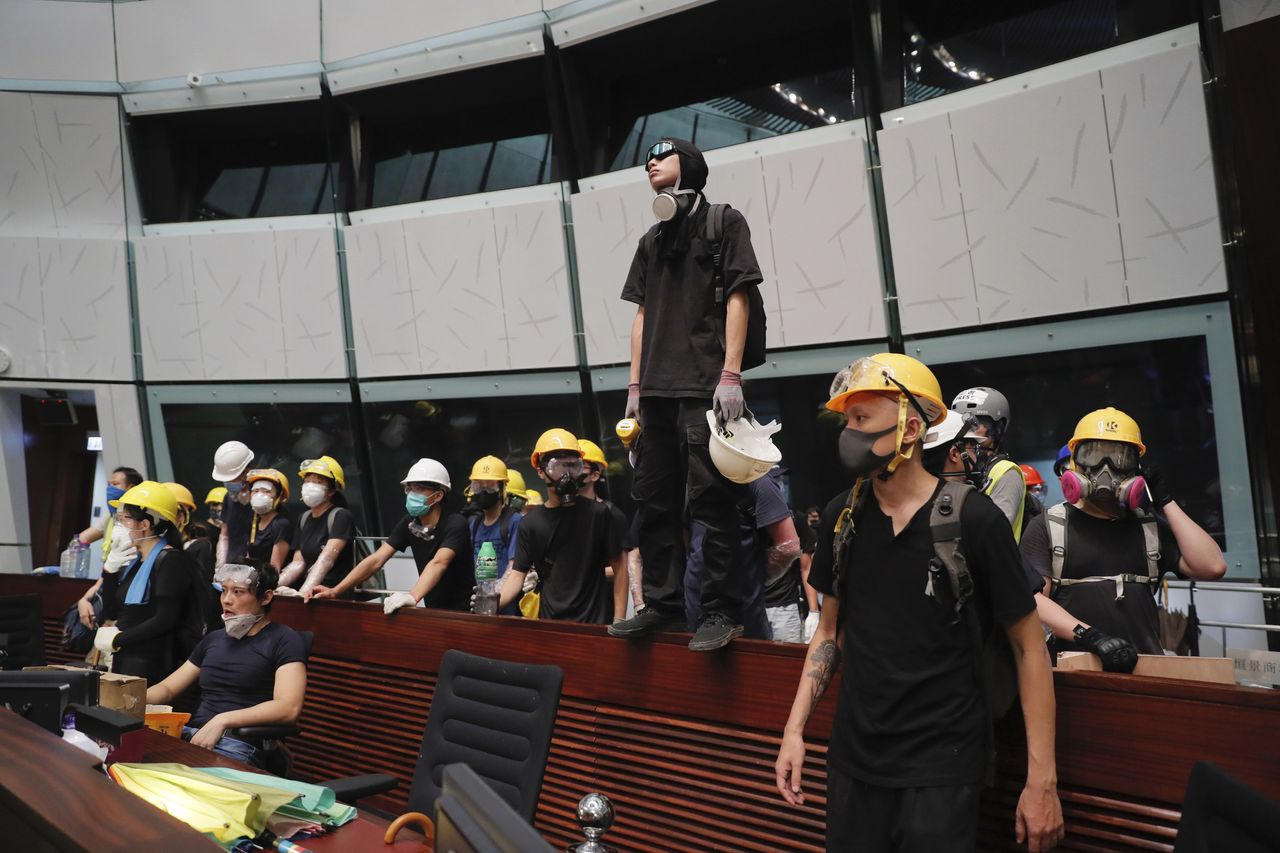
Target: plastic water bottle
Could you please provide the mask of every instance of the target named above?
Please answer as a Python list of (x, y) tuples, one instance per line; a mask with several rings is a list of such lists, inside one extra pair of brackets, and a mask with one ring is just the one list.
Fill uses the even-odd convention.
[(64, 549), (60, 556), (59, 575), (66, 578), (72, 578), (76, 576), (77, 561), (78, 557), (77, 550), (80, 544), (77, 536), (68, 543), (67, 549)]
[(474, 607), (474, 613), (482, 615), (496, 615), (498, 608), (497, 570), (498, 566), (498, 557), (492, 541), (482, 543), (477, 559), (475, 570), (477, 585)]
[(89, 575), (90, 553), (90, 547), (81, 543), (77, 539), (72, 542), (76, 549), (75, 556), (75, 577), (79, 579), (87, 579)]

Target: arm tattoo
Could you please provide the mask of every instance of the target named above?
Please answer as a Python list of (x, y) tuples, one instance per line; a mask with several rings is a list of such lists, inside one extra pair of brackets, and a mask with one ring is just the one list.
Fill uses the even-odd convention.
[(810, 715), (816, 707), (820, 698), (828, 685), (840, 661), (840, 652), (835, 640), (826, 640), (819, 644), (813, 654), (813, 668), (805, 675), (813, 680), (811, 698)]

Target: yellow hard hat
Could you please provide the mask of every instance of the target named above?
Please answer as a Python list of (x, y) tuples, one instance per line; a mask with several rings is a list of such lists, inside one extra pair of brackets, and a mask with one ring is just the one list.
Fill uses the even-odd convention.
[(469, 476), (469, 480), (492, 481), (505, 482), (508, 478), (508, 469), (504, 462), (495, 456), (490, 455), (482, 457), (475, 462)]
[(179, 504), (173, 492), (162, 483), (147, 480), (127, 490), (120, 498), (109, 502), (112, 507), (133, 506), (154, 513), (177, 527), (178, 522)]
[(948, 407), (943, 402), (940, 386), (931, 370), (917, 359), (902, 354), (886, 352), (858, 359), (837, 373), (832, 383), (826, 408), (843, 415), (849, 398), (857, 393), (870, 392), (889, 396), (895, 399), (901, 398), (904, 388), (924, 412), (930, 426), (937, 425), (944, 417)]
[(587, 462), (597, 464), (606, 468), (608, 464), (602, 449), (595, 443), (587, 439), (579, 439), (578, 443), (583, 459)]
[(275, 469), (254, 469), (247, 472), (246, 487), (251, 488), (254, 482), (264, 480), (271, 481), (277, 485), (280, 493), (278, 500), (278, 505), (288, 501), (290, 494), (288, 479), (283, 473)]
[(1125, 413), (1112, 406), (1092, 411), (1080, 419), (1071, 438), (1068, 442), (1068, 448), (1074, 453), (1077, 444), (1086, 440), (1099, 440), (1123, 442), (1136, 446), (1140, 456), (1144, 454), (1146, 449), (1142, 441), (1140, 429), (1136, 421)]
[(535, 489), (530, 488), (526, 492), (525, 497), (527, 506), (542, 506), (544, 501), (540, 493)]
[(172, 492), (179, 505), (193, 511), (196, 507), (193, 495), (185, 486), (175, 482), (167, 482), (162, 484)]
[(513, 468), (507, 468), (507, 486), (506, 490), (508, 495), (525, 498), (527, 487), (523, 475), (517, 470)]
[[(309, 459), (302, 462), (298, 475), (303, 480), (307, 474), (316, 474), (333, 480), (339, 492), (345, 488), (345, 476), (341, 465), (332, 457), (326, 455), (315, 459)], [(285, 488), (287, 498), (287, 484)]]
[(227, 495), (227, 488), (220, 486), (211, 489), (205, 499), (205, 504), (217, 503), (222, 504)]
[(531, 456), (531, 463), (534, 468), (541, 468), (539, 461), (542, 454), (561, 450), (569, 451), (581, 456), (582, 452), (577, 439), (572, 433), (562, 428), (553, 428), (543, 433), (536, 442), (534, 450)]

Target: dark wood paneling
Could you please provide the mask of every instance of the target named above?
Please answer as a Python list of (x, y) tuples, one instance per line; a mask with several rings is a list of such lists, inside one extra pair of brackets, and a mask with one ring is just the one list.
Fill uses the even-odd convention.
[[(287, 599), (274, 606), (271, 618), (316, 633), (300, 737), (290, 740), (298, 777), (312, 780), (381, 771), (397, 776), (402, 785), (368, 805), (396, 813), (404, 807), (441, 656), (448, 647), (511, 660), (559, 664), (565, 673), (563, 694), (535, 825), (555, 845), (581, 840), (572, 816), (578, 798), (595, 789), (612, 796), (619, 816), (608, 840), (627, 850), (821, 850), (825, 805), (825, 754), (838, 682), (829, 690), (809, 728), (805, 808), (786, 807), (773, 790), (773, 761), (802, 664), (803, 648), (740, 640), (719, 654), (690, 654), (679, 634), (636, 645), (606, 637), (602, 628), (411, 610), (387, 617), (375, 606), (330, 601), (309, 605)], [(1056, 672), (1058, 776), (1068, 832), (1062, 850), (1171, 850), (1190, 768), (1205, 757), (1272, 798), (1280, 799), (1280, 692), (1090, 672)], [(996, 785), (983, 797), (982, 849), (1014, 850), (1013, 817), (1025, 767), (1024, 733), (1016, 711), (999, 725), (1000, 758)], [(0, 575), (0, 594), (43, 592), (48, 630), (85, 586), (83, 582)]]

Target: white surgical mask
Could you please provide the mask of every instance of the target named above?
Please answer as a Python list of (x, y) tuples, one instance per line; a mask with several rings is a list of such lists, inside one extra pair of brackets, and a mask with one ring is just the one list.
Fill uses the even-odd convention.
[(223, 616), (224, 625), (227, 635), (234, 639), (241, 639), (260, 621), (265, 617), (265, 613), (245, 614), (230, 616)]
[(323, 485), (316, 483), (304, 483), (301, 488), (301, 498), (306, 507), (315, 508), (325, 501), (327, 494), (327, 490)]
[(272, 510), (275, 505), (275, 498), (268, 494), (258, 492), (251, 495), (250, 503), (253, 510), (259, 514), (264, 514)]
[(133, 544), (129, 529), (118, 522), (113, 527), (111, 539), (111, 550), (116, 551), (123, 552), (132, 547)]

